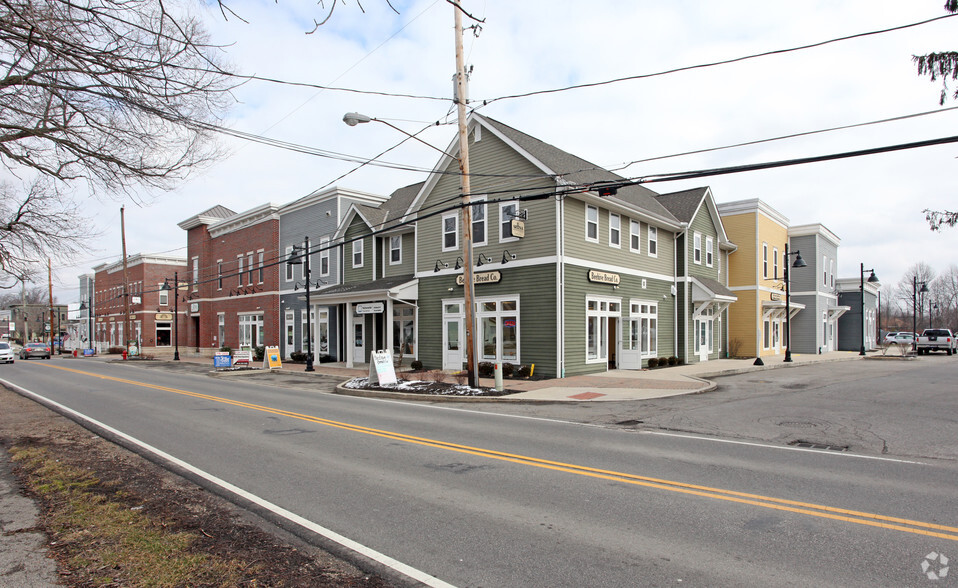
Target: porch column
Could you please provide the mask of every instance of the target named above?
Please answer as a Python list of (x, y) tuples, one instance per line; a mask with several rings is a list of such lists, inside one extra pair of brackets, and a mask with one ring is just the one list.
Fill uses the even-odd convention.
[(353, 306), (351, 302), (345, 302), (346, 326), (346, 335), (345, 339), (346, 343), (346, 348), (344, 352), (347, 368), (353, 368), (353, 356), (355, 344), (355, 339), (353, 316)]
[(393, 339), (393, 331), (392, 327), (393, 315), (393, 309), (394, 301), (387, 296), (384, 314), (384, 325), (386, 345), (385, 349), (390, 351), (395, 347), (395, 343)]

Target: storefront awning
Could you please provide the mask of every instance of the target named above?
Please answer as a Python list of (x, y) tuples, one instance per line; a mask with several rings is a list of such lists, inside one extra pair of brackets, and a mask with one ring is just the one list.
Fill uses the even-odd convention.
[(827, 308), (828, 316), (828, 320), (831, 321), (837, 320), (841, 316), (847, 311), (850, 310), (850, 306), (832, 306)]
[(692, 276), (690, 279), (692, 286), (692, 294), (691, 298), (694, 306), (693, 318), (699, 316), (705, 309), (714, 304), (716, 306), (715, 311), (720, 314), (723, 311), (733, 302), (737, 301), (737, 296), (726, 287), (719, 282), (708, 278)]
[[(782, 300), (762, 300), (763, 320), (777, 320), (784, 319), (786, 314), (786, 303)], [(805, 308), (804, 304), (789, 301), (788, 307), (790, 318), (794, 317), (796, 314)]]
[[(415, 302), (418, 298), (418, 279), (411, 275), (404, 275), (395, 277), (385, 278), (369, 282), (361, 283), (333, 285), (316, 290), (310, 297), (312, 303), (327, 304), (333, 304), (379, 300), (390, 298), (394, 300), (398, 300)], [(306, 300), (303, 295), (300, 300)]]

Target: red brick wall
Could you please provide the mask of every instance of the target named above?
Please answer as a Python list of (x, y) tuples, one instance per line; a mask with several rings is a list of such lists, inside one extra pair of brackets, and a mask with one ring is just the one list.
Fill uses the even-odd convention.
[[(280, 271), (278, 246), (279, 220), (270, 218), (215, 237), (211, 236), (206, 226), (189, 229), (187, 263), (191, 269), (193, 256), (199, 258), (199, 283), (192, 285), (180, 300), (181, 311), (185, 305), (190, 310), (184, 339), (191, 350), (208, 356), (224, 344), (218, 337), (218, 314), (225, 313), (225, 343), (235, 350), (239, 344), (239, 313), (262, 313), (265, 339), (260, 344), (279, 345), (281, 330), (279, 318), (279, 281)], [(242, 254), (242, 283), (237, 273), (238, 267), (237, 257)], [(253, 256), (254, 270), (251, 284), (249, 274), (249, 255)], [(259, 254), (263, 255), (263, 275), (260, 281)], [(222, 260), (222, 267), (218, 267), (218, 260)], [(222, 285), (218, 282), (221, 274)]]

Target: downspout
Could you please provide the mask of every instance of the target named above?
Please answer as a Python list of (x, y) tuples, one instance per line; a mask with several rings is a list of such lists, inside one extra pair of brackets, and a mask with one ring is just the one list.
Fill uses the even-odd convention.
[(557, 339), (557, 377), (565, 378), (565, 314), (564, 309), (565, 297), (564, 286), (565, 280), (564, 247), (565, 242), (563, 229), (564, 223), (564, 200), (556, 199), (556, 219), (557, 253), (556, 297), (557, 307), (556, 311)]
[[(673, 296), (673, 323), (673, 351), (677, 356), (678, 352), (678, 310), (676, 302), (676, 298), (678, 287), (678, 271), (677, 267), (678, 255), (678, 238), (687, 234), (689, 223), (682, 222), (680, 231), (674, 234), (673, 253), (673, 262), (674, 286), (676, 290), (676, 295)], [(685, 342), (685, 352), (683, 358), (687, 363), (688, 358), (687, 353), (687, 344), (688, 334), (686, 331)], [(686, 253), (686, 270), (688, 269), (687, 264), (687, 250)]]

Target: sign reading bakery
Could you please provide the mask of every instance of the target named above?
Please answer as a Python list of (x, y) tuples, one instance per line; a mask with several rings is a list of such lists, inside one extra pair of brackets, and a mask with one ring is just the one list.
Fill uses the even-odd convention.
[(589, 270), (588, 278), (590, 282), (615, 285), (620, 285), (620, 275), (614, 273), (604, 272), (596, 270)]

